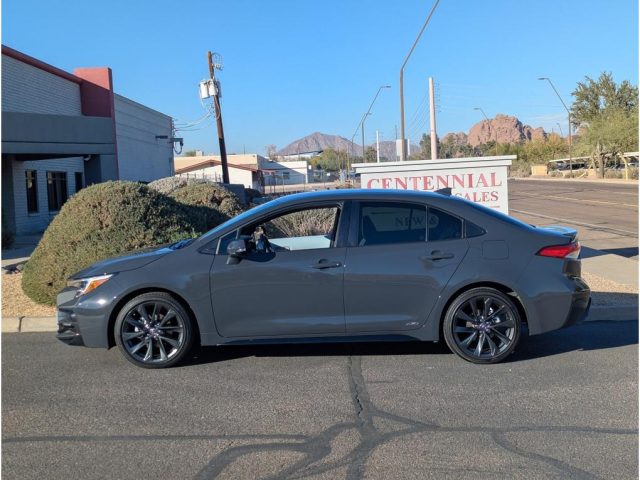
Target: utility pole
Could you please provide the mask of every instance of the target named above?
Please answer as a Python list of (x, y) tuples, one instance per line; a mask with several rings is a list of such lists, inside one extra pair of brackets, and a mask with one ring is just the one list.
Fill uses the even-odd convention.
[(434, 85), (433, 78), (429, 76), (429, 87), (430, 109), (430, 129), (431, 151), (431, 159), (433, 160), (437, 159), (437, 147), (436, 124), (435, 110), (434, 91)]
[(569, 160), (570, 171), (571, 173), (573, 168), (572, 155), (572, 135), (571, 118), (571, 114), (570, 110), (565, 103), (557, 90), (554, 85), (550, 78), (546, 77), (541, 77), (537, 79), (541, 81), (547, 80), (548, 82), (560, 101), (567, 112), (568, 116), (568, 138)]
[(210, 50), (207, 54), (210, 78), (214, 86), (214, 93), (213, 97), (214, 105), (214, 110), (216, 114), (216, 120), (220, 152), (223, 178), (223, 183), (228, 184), (230, 183), (224, 134), (221, 109), (219, 95), (219, 89), (215, 79), (215, 72), (216, 66), (213, 62), (213, 55)]

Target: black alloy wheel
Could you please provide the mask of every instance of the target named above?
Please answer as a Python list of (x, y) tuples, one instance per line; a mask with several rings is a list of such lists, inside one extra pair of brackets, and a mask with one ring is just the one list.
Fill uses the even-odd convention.
[(496, 363), (501, 361), (513, 352), (519, 340), (521, 331), (521, 317), (517, 308), (508, 295), (492, 288), (481, 287), (472, 289), (460, 295), (450, 306), (446, 313), (443, 325), (443, 330), (446, 343), (452, 351), (464, 359), (473, 363)]
[(129, 301), (120, 311), (116, 320), (114, 328), (114, 336), (117, 344), (126, 359), (138, 366), (145, 368), (162, 368), (174, 365), (180, 361), (190, 350), (193, 340), (193, 328), (190, 316), (181, 305), (170, 294), (163, 292), (150, 292), (138, 296)]

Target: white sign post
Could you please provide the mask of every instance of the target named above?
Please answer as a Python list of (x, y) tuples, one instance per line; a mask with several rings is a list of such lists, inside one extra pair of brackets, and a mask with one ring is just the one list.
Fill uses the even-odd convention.
[(508, 168), (516, 157), (515, 155), (501, 156), (393, 162), (353, 164), (356, 174), (361, 174), (361, 187), (365, 189), (392, 189), (426, 191), (434, 191), (446, 188), (452, 188), (452, 194), (508, 214)]

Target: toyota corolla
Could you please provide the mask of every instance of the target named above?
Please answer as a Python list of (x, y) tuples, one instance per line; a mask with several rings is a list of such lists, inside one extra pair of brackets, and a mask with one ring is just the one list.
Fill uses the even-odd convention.
[(182, 241), (170, 246), (102, 261), (72, 276), (58, 298), (58, 338), (67, 344), (108, 348), (117, 345), (126, 359), (143, 368), (169, 367), (183, 360), (194, 344), (209, 345), (303, 342), (414, 340), (434, 342), (444, 339), (452, 352), (473, 363), (496, 363), (511, 355), (524, 332), (535, 335), (574, 324), (587, 314), (590, 304), (590, 289), (581, 278), (580, 248), (575, 231), (564, 227), (536, 227), (465, 200), (437, 193), (363, 190), (336, 190), (286, 196), (247, 211), (198, 238)]

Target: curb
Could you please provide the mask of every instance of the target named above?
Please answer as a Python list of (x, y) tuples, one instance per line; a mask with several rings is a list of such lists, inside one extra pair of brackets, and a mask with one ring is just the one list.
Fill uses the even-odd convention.
[[(57, 332), (57, 317), (4, 317), (2, 320), (2, 333), (18, 333), (41, 332)], [(584, 321), (586, 322), (597, 321), (638, 321), (638, 306), (608, 306), (598, 305), (592, 307), (588, 316)]]
[(16, 333), (39, 332), (55, 332), (58, 330), (56, 317), (2, 317), (1, 333)]

